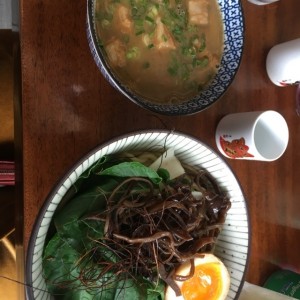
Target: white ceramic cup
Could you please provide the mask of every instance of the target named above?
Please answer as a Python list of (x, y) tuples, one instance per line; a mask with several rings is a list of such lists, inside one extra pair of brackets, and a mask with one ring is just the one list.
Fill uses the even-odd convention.
[(260, 111), (240, 113), (230, 114), (222, 118), (217, 127), (216, 132), (216, 143), (219, 150), (226, 157), (234, 159), (241, 159), (265, 161), (273, 161), (281, 157), (287, 148), (289, 137), (289, 132), (287, 124), (282, 115), (275, 111), (269, 110), (267, 111)]
[(249, 0), (247, 1), (257, 5), (262, 5), (271, 4), (271, 3), (279, 1), (280, 0)]
[(266, 67), (267, 73), (270, 79), (275, 85), (282, 86), (294, 85), (300, 83), (300, 38), (293, 40), (276, 45), (270, 50), (267, 56), (266, 63)]

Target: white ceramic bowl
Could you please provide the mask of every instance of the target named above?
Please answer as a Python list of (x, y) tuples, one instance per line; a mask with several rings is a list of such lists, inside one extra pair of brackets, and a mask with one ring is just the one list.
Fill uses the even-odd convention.
[(117, 138), (97, 147), (81, 159), (62, 179), (59, 184), (55, 187), (46, 200), (37, 218), (32, 232), (27, 254), (26, 269), (27, 296), (29, 300), (37, 300), (52, 299), (49, 293), (42, 275), (42, 256), (46, 237), (54, 212), (70, 188), (82, 173), (100, 158), (104, 155), (122, 152), (132, 150), (150, 150), (155, 151), (167, 148), (174, 148), (176, 157), (181, 161), (197, 168), (203, 168), (210, 172), (216, 180), (221, 188), (230, 196), (232, 205), (229, 211), (222, 231), (218, 238), (214, 254), (222, 260), (228, 269), (231, 279), (231, 284), (229, 293), (226, 299), (238, 299), (239, 294), (243, 285), (245, 273), (248, 264), (249, 246), (249, 223), (246, 202), (239, 184), (236, 178), (226, 163), (211, 149), (201, 142), (190, 136), (176, 132), (160, 131), (144, 131), (133, 133)]

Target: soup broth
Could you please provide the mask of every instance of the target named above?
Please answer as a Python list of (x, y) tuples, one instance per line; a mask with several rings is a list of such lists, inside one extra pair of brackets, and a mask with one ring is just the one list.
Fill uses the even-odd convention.
[(138, 95), (152, 102), (167, 104), (168, 103), (178, 103), (196, 96), (212, 79), (217, 71), (223, 51), (223, 26), (221, 14), (217, 0), (97, 0), (95, 9), (96, 29), (99, 41), (109, 65), (117, 79)]

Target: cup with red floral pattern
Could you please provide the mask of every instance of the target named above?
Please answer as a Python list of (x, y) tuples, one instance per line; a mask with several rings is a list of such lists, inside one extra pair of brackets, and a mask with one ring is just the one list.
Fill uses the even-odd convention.
[(220, 120), (216, 130), (216, 143), (219, 150), (222, 154), (228, 158), (235, 159), (240, 159), (266, 161), (273, 161), (282, 156), (288, 146), (289, 132), (287, 124), (283, 116), (279, 113), (272, 110), (260, 111), (236, 113), (227, 115)]

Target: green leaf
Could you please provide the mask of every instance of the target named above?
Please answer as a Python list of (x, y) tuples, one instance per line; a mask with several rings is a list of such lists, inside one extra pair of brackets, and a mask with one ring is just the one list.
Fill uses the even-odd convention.
[(90, 191), (86, 193), (78, 196), (73, 199), (61, 210), (57, 212), (57, 213), (54, 217), (54, 223), (56, 228), (59, 232), (65, 229), (62, 228), (69, 226), (69, 224), (77, 220), (86, 214), (93, 211), (98, 211), (104, 208), (105, 206), (104, 196), (98, 192)]
[(112, 300), (121, 299), (138, 299), (153, 300), (164, 299), (164, 289), (165, 287), (163, 282), (161, 281), (156, 285), (148, 280), (142, 277), (134, 278), (128, 278), (125, 280), (119, 281), (116, 289), (115, 296)]
[(166, 297), (164, 297), (165, 293), (165, 283), (161, 280), (160, 279), (158, 283), (155, 283), (151, 282), (146, 279), (142, 279), (147, 282), (148, 282), (147, 289), (147, 295), (146, 299), (149, 300), (162, 300)]
[[(104, 283), (105, 279), (103, 276), (99, 281), (99, 288), (94, 288), (91, 290), (85, 290), (81, 288), (75, 289), (70, 289), (67, 293), (66, 292), (62, 300), (94, 300), (112, 300), (117, 299), (115, 296), (117, 283), (115, 280), (108, 284), (109, 285), (105, 288), (100, 285)], [(106, 280), (107, 279), (111, 279), (115, 275), (111, 273), (107, 276)]]
[(103, 156), (84, 172), (80, 175), (76, 182), (75, 181), (74, 188), (76, 189), (76, 193), (78, 190), (82, 191), (99, 184), (99, 181), (98, 174), (105, 169), (111, 166), (121, 162), (121, 160), (116, 161), (116, 159), (110, 156), (106, 155), (104, 156)]
[[(94, 262), (93, 257), (95, 254), (104, 261), (114, 263), (118, 261), (117, 256), (106, 247), (97, 242), (103, 235), (103, 226), (99, 227), (97, 221), (93, 220), (82, 220), (77, 222), (81, 231), (76, 243), (76, 236), (78, 232), (71, 229), (68, 239), (62, 238), (60, 234), (56, 233), (46, 246), (43, 257), (43, 275), (46, 280), (49, 291), (54, 294), (63, 294), (62, 299), (89, 299), (91, 295), (95, 298), (90, 299), (103, 299), (108, 295), (115, 292), (117, 284), (114, 273), (108, 272), (103, 276), (99, 276), (103, 268)], [(90, 272), (86, 274), (93, 284), (99, 287), (96, 290), (91, 288), (85, 288), (80, 280), (82, 273), (87, 267)], [(98, 297), (100, 288), (102, 294), (107, 295), (104, 297)], [(107, 285), (109, 289), (102, 288), (107, 281), (110, 281)], [(78, 247), (79, 241), (87, 248)], [(110, 297), (106, 299), (114, 299)]]
[(164, 168), (159, 168), (157, 171), (158, 175), (161, 177), (164, 182), (167, 182), (170, 178), (170, 174), (168, 170)]
[(98, 174), (98, 185), (94, 186), (88, 190), (81, 192), (76, 196), (68, 201), (65, 205), (58, 210), (54, 217), (54, 223), (58, 231), (60, 231), (62, 227), (92, 212), (99, 212), (104, 210), (106, 206), (106, 200), (108, 196), (111, 192), (122, 180), (121, 178), (106, 178), (104, 177), (100, 178)]
[(71, 289), (62, 297), (59, 299), (66, 300), (100, 300), (100, 297), (97, 297), (97, 295), (90, 294), (87, 290), (83, 289)]
[[(60, 293), (65, 291), (65, 287), (63, 284), (61, 287), (59, 283), (64, 281), (73, 282), (72, 285), (76, 285), (77, 280), (75, 279), (79, 277), (79, 270), (75, 263), (80, 259), (80, 254), (72, 247), (66, 242), (62, 240), (58, 234), (55, 234), (54, 236), (47, 245), (45, 249), (43, 260), (43, 268), (44, 276), (46, 280), (49, 291), (55, 293), (59, 292)], [(72, 288), (69, 285), (68, 288)]]
[(83, 253), (95, 247), (95, 241), (99, 240), (103, 238), (104, 230), (104, 222), (96, 220), (72, 220), (74, 221), (64, 225), (58, 232), (59, 236), (72, 247), (77, 251)]
[[(164, 299), (164, 284), (161, 280), (157, 285), (142, 277), (134, 278), (131, 277), (118, 279), (113, 272), (107, 272), (104, 276), (98, 277), (102, 268), (95, 264), (89, 255), (83, 258), (82, 251), (78, 251), (67, 241), (61, 238), (59, 234), (55, 234), (46, 247), (43, 258), (43, 270), (49, 291), (54, 294), (62, 294), (63, 296), (59, 298), (64, 300), (75, 299), (81, 300), (96, 299), (106, 300), (127, 299), (134, 299), (157, 300)], [(82, 225), (82, 231), (81, 236), (87, 235), (86, 240), (92, 237), (99, 238), (101, 235), (102, 228), (98, 230), (94, 229), (98, 227), (91, 220), (79, 221)], [(95, 279), (95, 286), (96, 284), (100, 287), (86, 290), (79, 279), (81, 272), (85, 267), (92, 268), (93, 272), (90, 276)], [(114, 253), (105, 247), (98, 244), (99, 248), (97, 254), (101, 256), (104, 261), (111, 262), (117, 262), (118, 260)], [(73, 238), (76, 238), (73, 230), (70, 235), (74, 234)], [(105, 288), (103, 288), (103, 283), (107, 283)]]
[(102, 175), (113, 176), (125, 178), (130, 177), (143, 177), (148, 178), (155, 184), (159, 184), (162, 180), (162, 179), (155, 171), (148, 167), (138, 162), (124, 162), (119, 164), (118, 164), (104, 170), (100, 173)]

